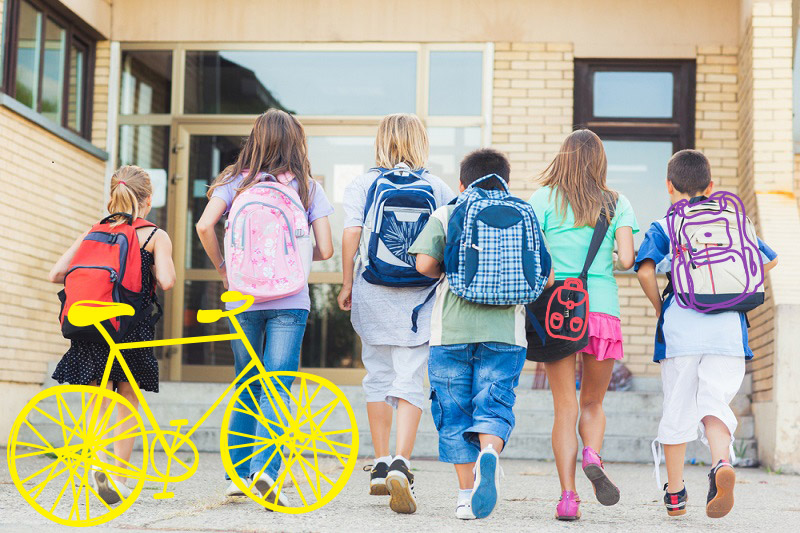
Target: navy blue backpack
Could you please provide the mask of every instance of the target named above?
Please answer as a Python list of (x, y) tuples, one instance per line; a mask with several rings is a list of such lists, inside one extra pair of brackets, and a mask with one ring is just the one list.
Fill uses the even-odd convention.
[(361, 260), (365, 263), (364, 279), (371, 284), (396, 287), (430, 286), (437, 281), (416, 272), (415, 257), (407, 252), (437, 206), (432, 185), (424, 178), (425, 170), (415, 171), (403, 167), (393, 169), (377, 168), (379, 174), (368, 190), (364, 213), (364, 227), (360, 249)]

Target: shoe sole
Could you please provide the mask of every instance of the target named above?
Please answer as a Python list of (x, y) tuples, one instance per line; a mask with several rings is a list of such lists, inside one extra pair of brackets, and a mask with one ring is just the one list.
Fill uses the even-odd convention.
[[(255, 487), (259, 492), (262, 499), (265, 499), (265, 496), (272, 487), (263, 479), (258, 479), (260, 480), (256, 481)], [(282, 502), (279, 496), (276, 502), (274, 495), (270, 493), (271, 498), (266, 499), (276, 505), (283, 506), (287, 506)], [(267, 507), (264, 508), (269, 511), (273, 511)]]
[(728, 514), (734, 505), (734, 495), (735, 473), (732, 467), (721, 467), (716, 474), (717, 495), (706, 505), (706, 513), (709, 518), (721, 518)]
[(679, 510), (667, 510), (667, 514), (670, 516), (681, 516), (686, 514), (686, 509), (681, 509)]
[(476, 485), (473, 491), (471, 499), (471, 509), (476, 518), (480, 519), (489, 516), (495, 507), (497, 502), (498, 493), (496, 483), (496, 475), (498, 466), (497, 461), (497, 457), (488, 453), (481, 456), (479, 465), (476, 469), (476, 477), (475, 481)]
[(370, 488), (369, 495), (376, 495), (380, 496), (389, 495), (389, 491), (386, 485), (385, 479), (380, 482), (376, 483), (371, 483)]
[(107, 476), (102, 472), (91, 474), (95, 476), (95, 480), (97, 484), (98, 495), (108, 504), (115, 504), (121, 501), (120, 497), (111, 485)]
[(402, 514), (413, 514), (417, 509), (417, 505), (414, 497), (409, 487), (408, 480), (402, 473), (395, 474), (391, 473), (386, 477), (386, 484), (387, 490), (391, 497), (389, 505), (394, 512)]
[(608, 477), (602, 468), (595, 464), (589, 464), (583, 468), (584, 473), (593, 485), (597, 501), (605, 506), (612, 506), (619, 502), (620, 498), (620, 492), (618, 488)]
[(574, 516), (561, 516), (557, 514), (556, 514), (555, 518), (558, 520), (563, 521), (575, 521), (581, 518), (580, 512), (578, 515)]

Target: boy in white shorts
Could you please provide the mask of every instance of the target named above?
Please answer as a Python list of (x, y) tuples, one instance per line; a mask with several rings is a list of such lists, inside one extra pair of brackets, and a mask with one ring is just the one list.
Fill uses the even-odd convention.
[[(670, 516), (685, 515), (687, 495), (683, 480), (686, 443), (697, 440), (699, 430), (700, 440), (710, 448), (713, 467), (710, 472), (706, 512), (709, 517), (718, 518), (726, 515), (732, 508), (735, 477), (730, 455), (737, 419), (729, 405), (740, 388), (745, 372), (745, 361), (752, 358), (753, 354), (748, 345), (747, 321), (744, 312), (728, 311), (711, 314), (675, 304), (675, 293), (670, 291), (662, 302), (655, 273), (671, 272), (672, 248), (665, 217), (652, 223), (640, 247), (634, 267), (643, 290), (653, 305), (658, 316), (654, 360), (660, 363), (664, 396), (663, 413), (653, 451), (659, 483), (660, 446), (663, 445), (668, 480), (664, 502)], [(709, 196), (713, 189), (709, 161), (700, 151), (682, 149), (671, 158), (667, 171), (667, 189), (672, 203)], [(758, 238), (758, 245), (765, 273), (777, 264), (777, 254)]]

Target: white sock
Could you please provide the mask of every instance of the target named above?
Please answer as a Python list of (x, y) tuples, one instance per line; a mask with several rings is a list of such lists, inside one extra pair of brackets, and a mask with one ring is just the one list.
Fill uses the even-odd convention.
[(458, 503), (459, 505), (463, 503), (468, 503), (470, 500), (473, 489), (459, 489), (458, 494)]
[(375, 459), (375, 464), (381, 463), (381, 462), (386, 464), (389, 465), (392, 461), (392, 456), (390, 455), (389, 455), (381, 457)]
[(394, 460), (398, 460), (398, 459), (402, 460), (405, 464), (407, 468), (410, 468), (410, 461), (402, 456), (400, 455), (398, 455), (394, 457)]

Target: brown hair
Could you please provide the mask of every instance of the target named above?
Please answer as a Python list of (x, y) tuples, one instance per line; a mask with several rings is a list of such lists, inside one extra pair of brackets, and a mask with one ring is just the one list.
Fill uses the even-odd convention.
[(703, 192), (707, 189), (711, 181), (711, 173), (710, 164), (706, 156), (701, 151), (690, 149), (685, 149), (677, 152), (672, 156), (668, 163), (667, 170), (667, 178), (679, 192), (693, 196)]
[(568, 205), (572, 208), (575, 220), (575, 227), (594, 226), (599, 216), (601, 207), (607, 206), (607, 217), (610, 221), (609, 211), (616, 203), (618, 194), (606, 186), (607, 169), (607, 161), (602, 142), (595, 133), (587, 129), (580, 129), (571, 133), (563, 142), (559, 152), (541, 175), (541, 183), (552, 188), (551, 195), (554, 191), (561, 201), (557, 212), (565, 219)]
[(231, 182), (240, 175), (245, 175), (236, 190), (237, 195), (257, 182), (262, 172), (276, 176), (283, 173), (290, 173), (298, 182), (298, 193), (304, 206), (307, 210), (310, 202), (310, 191), (311, 174), (305, 132), (299, 121), (293, 116), (281, 110), (271, 109), (257, 118), (250, 134), (234, 163), (225, 168), (216, 178), (206, 194), (210, 199), (215, 188)]
[[(110, 189), (110, 196), (107, 206), (107, 210), (110, 214), (117, 213), (130, 213), (134, 219), (140, 217), (146, 205), (147, 200), (152, 194), (152, 187), (149, 175), (140, 167), (132, 165), (127, 165), (119, 168), (112, 174)], [(127, 220), (123, 217), (116, 217), (111, 227), (121, 224)]]
[(420, 119), (415, 114), (392, 114), (384, 117), (379, 125), (375, 143), (377, 165), (384, 168), (393, 168), (401, 163), (405, 163), (412, 169), (419, 169), (424, 167), (429, 155), (429, 143), (427, 133)]

